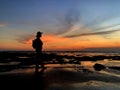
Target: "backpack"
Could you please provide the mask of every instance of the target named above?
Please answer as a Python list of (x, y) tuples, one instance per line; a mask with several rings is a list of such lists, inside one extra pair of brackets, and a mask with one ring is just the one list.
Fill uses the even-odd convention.
[(33, 40), (32, 43), (32, 47), (35, 48), (36, 48), (36, 40)]

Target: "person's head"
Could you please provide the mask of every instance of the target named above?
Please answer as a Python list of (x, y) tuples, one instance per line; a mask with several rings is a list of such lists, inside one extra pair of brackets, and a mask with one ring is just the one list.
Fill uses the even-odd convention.
[(38, 31), (36, 35), (37, 39), (38, 38), (42, 36), (42, 32)]

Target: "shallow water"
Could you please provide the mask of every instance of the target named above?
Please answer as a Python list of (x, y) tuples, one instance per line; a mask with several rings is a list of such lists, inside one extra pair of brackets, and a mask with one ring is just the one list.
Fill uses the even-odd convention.
[[(89, 61), (82, 61), (81, 64), (47, 64), (44, 66), (48, 67), (46, 68), (41, 77), (41, 74), (38, 74), (36, 78), (37, 78), (38, 86), (40, 85), (44, 85), (46, 87), (39, 89), (42, 90), (67, 90), (65, 89), (74, 90), (120, 90), (120, 70), (111, 69), (107, 68), (103, 70), (99, 71), (95, 71), (93, 67), (93, 66), (95, 63), (99, 63), (105, 65), (106, 67), (115, 66), (120, 66), (120, 61), (118, 60), (104, 59), (106, 60), (95, 61), (97, 62)], [(17, 79), (22, 77), (22, 79), (25, 78), (29, 78), (31, 82), (31, 78), (33, 78), (35, 73), (35, 66), (33, 65), (26, 68), (16, 69), (9, 71), (4, 72), (0, 72), (0, 75), (6, 75), (11, 76), (13, 75), (18, 78)], [(101, 55), (117, 55), (113, 53), (106, 54), (104, 53), (72, 53), (65, 53), (61, 52), (63, 53), (56, 53), (58, 54), (78, 56), (82, 56), (86, 55), (88, 56)], [(8, 64), (15, 64), (17, 63), (12, 63), (12, 62)], [(42, 79), (43, 81), (40, 80)], [(7, 64), (9, 63), (5, 63)], [(29, 85), (28, 87), (30, 87)], [(86, 70), (83, 70), (84, 69)]]
[[(49, 73), (48, 74), (49, 78), (53, 79), (51, 83), (49, 85), (47, 89), (50, 90), (67, 90), (65, 89), (74, 90), (120, 90), (120, 70), (116, 70), (107, 68), (105, 70), (99, 71), (95, 71), (93, 67), (94, 64), (97, 63), (104, 65), (107, 67), (114, 66), (120, 66), (120, 60), (115, 60), (107, 59), (103, 59), (105, 60), (95, 61), (97, 62), (89, 61), (85, 61), (81, 62), (81, 65), (73, 65), (72, 64), (73, 68), (62, 68), (62, 72), (61, 69), (56, 69), (58, 70), (52, 68), (52, 70), (48, 70)], [(102, 55), (109, 56), (120, 55), (117, 53), (80, 53), (76, 52), (78, 53), (65, 53), (67, 55), (73, 56), (71, 55), (78, 56), (87, 56)], [(81, 69), (82, 66), (88, 70), (84, 72)], [(63, 53), (59, 53), (62, 54), (64, 54)]]

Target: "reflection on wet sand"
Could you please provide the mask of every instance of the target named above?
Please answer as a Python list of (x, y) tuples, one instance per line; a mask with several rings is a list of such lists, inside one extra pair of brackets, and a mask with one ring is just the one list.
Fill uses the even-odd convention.
[(41, 90), (45, 90), (45, 78), (43, 77), (44, 75), (44, 70), (46, 69), (42, 69), (39, 71), (34, 73), (33, 77), (33, 81), (34, 85), (33, 83), (34, 89), (34, 90), (38, 90), (36, 89)]
[(3, 88), (5, 90), (9, 88), (9, 89), (13, 90), (17, 90), (19, 89), (23, 90), (24, 89), (29, 90), (27, 89), (40, 90), (44, 90), (45, 87), (43, 86), (45, 85), (44, 82), (45, 78), (44, 80), (43, 74), (44, 70), (40, 70), (40, 71), (35, 73), (34, 71), (34, 67), (33, 70), (31, 67), (30, 69), (28, 68), (26, 69), (20, 69), (12, 71), (7, 73), (7, 72), (1, 75), (0, 76), (0, 80), (1, 84), (0, 82), (1, 88)]

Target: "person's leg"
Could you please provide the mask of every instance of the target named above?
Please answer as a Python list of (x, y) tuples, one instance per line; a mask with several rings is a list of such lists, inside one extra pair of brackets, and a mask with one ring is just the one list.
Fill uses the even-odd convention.
[(36, 53), (35, 64), (35, 72), (38, 72), (39, 68), (39, 61), (40, 57), (39, 59), (39, 55), (40, 54)]
[(39, 66), (36, 62), (35, 72), (38, 72), (39, 68)]
[(38, 61), (39, 65), (40, 65), (42, 66), (40, 67), (45, 69), (46, 68), (44, 64), (43, 55), (41, 51), (37, 51), (39, 52), (37, 53), (38, 55), (38, 59), (39, 57)]
[(42, 63), (40, 63), (42, 68), (45, 68), (43, 61), (40, 62)]

